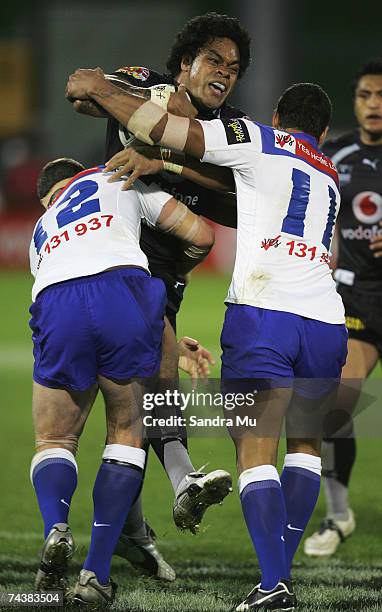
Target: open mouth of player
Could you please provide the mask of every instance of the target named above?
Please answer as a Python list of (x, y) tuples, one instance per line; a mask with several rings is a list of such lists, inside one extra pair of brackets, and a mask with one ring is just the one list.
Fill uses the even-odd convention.
[(366, 117), (366, 119), (369, 121), (381, 121), (382, 119), (382, 115), (375, 114), (371, 114)]
[(216, 97), (220, 98), (224, 96), (226, 92), (227, 88), (227, 87), (223, 84), (219, 82), (215, 81), (209, 84), (209, 88)]

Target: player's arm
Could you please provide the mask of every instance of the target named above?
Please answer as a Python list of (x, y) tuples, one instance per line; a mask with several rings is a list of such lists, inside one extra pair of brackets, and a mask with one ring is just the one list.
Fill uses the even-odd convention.
[(196, 115), (196, 111), (189, 100), (184, 88), (170, 96), (167, 108), (171, 113), (150, 101), (145, 101), (120, 89), (106, 79), (102, 70), (98, 68), (94, 70), (78, 70), (69, 77), (66, 92), (67, 99), (93, 100), (111, 114), (139, 139), (151, 145), (155, 143), (185, 152), (198, 159), (202, 158), (205, 150), (203, 129), (198, 121), (170, 114), (175, 112), (179, 114)]
[[(201, 217), (193, 213), (181, 202), (170, 196), (155, 184), (147, 185), (138, 180), (135, 190), (140, 201), (142, 216), (150, 225), (183, 241), (185, 250), (177, 260), (177, 272), (179, 276), (184, 276), (206, 257), (214, 244), (214, 230)], [(121, 201), (129, 195), (125, 192), (121, 192)], [(129, 205), (128, 200), (125, 205)]]
[[(107, 118), (113, 115), (112, 113), (108, 113), (105, 109), (94, 100), (90, 99), (84, 100), (69, 96), (67, 96), (68, 100), (73, 103), (73, 107), (76, 112), (97, 118)], [(133, 85), (125, 80), (114, 75), (104, 75), (105, 79), (129, 94), (139, 97), (146, 101), (151, 99), (150, 89), (137, 87)]]
[(185, 248), (178, 264), (178, 274), (183, 275), (187, 274), (207, 256), (211, 249), (214, 243), (214, 229), (209, 225), (199, 216), (193, 213), (181, 202), (172, 197), (163, 207), (156, 222), (156, 227), (163, 232), (177, 237), (185, 243)]
[(206, 163), (202, 163), (188, 155), (162, 147), (156, 147), (139, 144), (131, 146), (116, 153), (106, 164), (105, 172), (114, 171), (112, 176), (108, 179), (110, 183), (116, 181), (131, 171), (129, 178), (124, 182), (123, 189), (129, 189), (140, 176), (154, 174), (165, 170), (179, 175), (208, 189), (223, 192), (234, 192), (235, 188), (233, 176), (230, 169)]

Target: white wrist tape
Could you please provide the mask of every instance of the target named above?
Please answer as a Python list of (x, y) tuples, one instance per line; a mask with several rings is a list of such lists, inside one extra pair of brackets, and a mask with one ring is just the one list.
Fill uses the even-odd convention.
[(166, 84), (162, 84), (164, 85), (159, 85), (151, 87), (150, 90), (151, 97), (151, 101), (161, 107), (165, 110), (167, 110), (168, 103), (170, 98), (170, 95), (176, 91), (175, 86)]
[(176, 150), (183, 151), (185, 145), (187, 140), (190, 123), (190, 119), (169, 114), (167, 123), (161, 139), (158, 144), (169, 147)]
[(128, 130), (134, 133), (135, 136), (140, 140), (148, 144), (153, 145), (154, 143), (150, 136), (152, 130), (166, 114), (166, 111), (156, 104), (150, 101), (147, 101), (136, 110), (132, 115), (127, 125)]
[[(160, 148), (160, 152), (164, 170), (175, 173), (180, 175), (182, 173), (184, 166), (180, 164), (176, 163), (170, 161), (172, 152), (171, 149), (164, 148)], [(182, 154), (177, 154), (179, 158)], [(184, 159), (184, 154), (183, 157)]]

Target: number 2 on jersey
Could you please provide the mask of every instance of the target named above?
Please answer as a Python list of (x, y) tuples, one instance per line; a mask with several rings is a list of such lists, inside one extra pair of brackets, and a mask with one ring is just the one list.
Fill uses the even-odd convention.
[[(91, 198), (98, 190), (98, 185), (95, 181), (89, 180), (84, 180), (79, 183), (74, 184), (60, 203), (59, 207), (66, 204), (58, 213), (56, 217), (57, 223), (59, 229), (71, 223), (91, 214), (101, 211), (100, 203), (98, 198)], [(38, 223), (34, 233), (34, 243), (38, 255), (49, 236), (44, 229), (42, 223), (42, 219)]]
[[(304, 235), (306, 210), (309, 202), (310, 190), (310, 176), (306, 173), (298, 169), (294, 168), (292, 172), (292, 182), (293, 186), (287, 213), (283, 221), (281, 230), (283, 232), (303, 237)], [(328, 251), (332, 236), (335, 217), (336, 205), (336, 195), (334, 189), (328, 185), (328, 190), (329, 208), (325, 230), (321, 241)]]
[(96, 182), (91, 180), (84, 180), (77, 184), (73, 185), (60, 203), (60, 207), (67, 202), (66, 206), (60, 210), (56, 217), (58, 226), (58, 228), (61, 228), (90, 214), (91, 214), (101, 211), (99, 199), (97, 198), (90, 199), (98, 190), (98, 186)]

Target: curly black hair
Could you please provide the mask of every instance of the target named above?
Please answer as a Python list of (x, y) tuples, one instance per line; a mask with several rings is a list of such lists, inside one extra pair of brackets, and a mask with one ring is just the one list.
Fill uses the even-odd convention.
[(378, 57), (375, 57), (368, 60), (359, 68), (352, 83), (352, 90), (354, 94), (360, 79), (366, 75), (382, 75), (382, 56)]
[(237, 18), (231, 17), (213, 12), (209, 12), (204, 15), (198, 16), (188, 21), (183, 28), (176, 36), (175, 41), (170, 51), (166, 66), (173, 78), (177, 76), (181, 70), (181, 62), (183, 57), (189, 57), (191, 63), (195, 58), (199, 52), (207, 43), (216, 38), (229, 38), (237, 44), (240, 55), (239, 79), (243, 76), (250, 62), (250, 45), (251, 39), (248, 33), (241, 25)]

